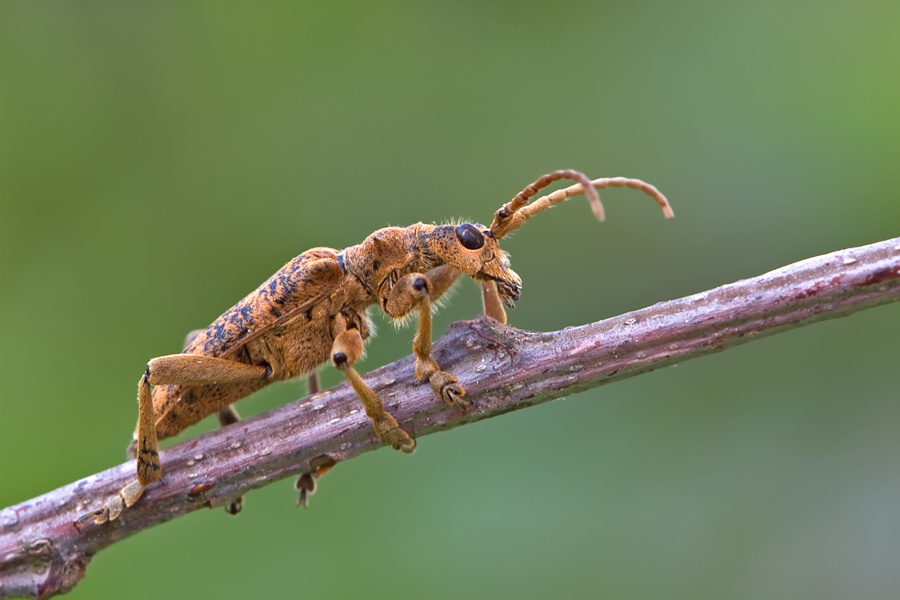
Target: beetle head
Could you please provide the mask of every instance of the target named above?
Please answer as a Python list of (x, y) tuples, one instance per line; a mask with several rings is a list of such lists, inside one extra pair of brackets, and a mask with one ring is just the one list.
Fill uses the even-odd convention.
[(505, 253), (500, 249), (498, 241), (488, 228), (481, 224), (463, 223), (456, 225), (444, 225), (436, 227), (433, 231), (431, 249), (445, 263), (480, 281), (495, 281), (501, 298), (507, 306), (512, 308), (519, 297), (521, 286), (521, 279), (509, 266), (509, 261)]

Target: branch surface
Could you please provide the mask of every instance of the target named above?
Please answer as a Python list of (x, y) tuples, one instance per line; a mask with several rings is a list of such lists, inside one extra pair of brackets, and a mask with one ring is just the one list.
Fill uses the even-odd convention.
[[(540, 403), (684, 361), (799, 326), (845, 315), (900, 299), (900, 238), (808, 259), (752, 278), (594, 323), (550, 333), (527, 333), (486, 318), (452, 324), (447, 334), (434, 345), (433, 357), (463, 384), (473, 405), (466, 410), (445, 405), (426, 385), (416, 383), (412, 355), (368, 374), (365, 379), (412, 437), (419, 437)], [(101, 505), (135, 477), (133, 460), (0, 511), (0, 598), (44, 598), (70, 590), (83, 576), (93, 554), (127, 536), (202, 508), (220, 506), (249, 491), (334, 461), (341, 462), (382, 446), (351, 388), (346, 383), (161, 451), (164, 480), (148, 488), (141, 500), (114, 522), (77, 530), (75, 519)]]

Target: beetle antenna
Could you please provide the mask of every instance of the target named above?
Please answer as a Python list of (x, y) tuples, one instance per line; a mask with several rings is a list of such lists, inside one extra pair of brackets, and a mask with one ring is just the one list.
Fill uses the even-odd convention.
[[(577, 194), (584, 193), (588, 196), (595, 215), (600, 220), (604, 220), (604, 211), (596, 190), (608, 187), (626, 187), (642, 191), (651, 196), (662, 209), (666, 219), (673, 218), (674, 214), (665, 196), (654, 186), (638, 179), (620, 177), (602, 178), (591, 181), (582, 173), (572, 170), (559, 170), (542, 177), (527, 187), (497, 211), (490, 229), (491, 233), (498, 239), (502, 238), (519, 227), (528, 219), (538, 213)], [(542, 188), (559, 179), (572, 179), (579, 183), (553, 192), (539, 198), (526, 207), (527, 200), (532, 197)]]
[(527, 217), (523, 217), (520, 212), (530, 198), (537, 194), (539, 190), (560, 179), (569, 179), (579, 182), (579, 189), (586, 189), (595, 215), (602, 221), (604, 217), (603, 208), (598, 195), (587, 176), (577, 170), (563, 169), (544, 175), (517, 194), (514, 198), (504, 205), (496, 212), (490, 228), (491, 232), (498, 240), (510, 232), (518, 228)]

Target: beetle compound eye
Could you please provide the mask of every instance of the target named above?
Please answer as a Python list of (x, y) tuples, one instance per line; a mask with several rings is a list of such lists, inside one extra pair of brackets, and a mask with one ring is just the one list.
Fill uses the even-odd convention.
[(484, 244), (484, 236), (474, 225), (466, 223), (458, 226), (455, 231), (458, 239), (463, 246), (470, 250), (476, 250), (482, 248)]

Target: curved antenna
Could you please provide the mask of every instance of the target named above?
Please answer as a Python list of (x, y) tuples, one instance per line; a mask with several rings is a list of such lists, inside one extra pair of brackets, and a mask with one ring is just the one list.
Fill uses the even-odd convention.
[[(560, 170), (541, 177), (498, 210), (490, 228), (491, 233), (499, 240), (519, 227), (528, 219), (540, 212), (577, 194), (584, 193), (589, 197), (595, 216), (602, 221), (604, 217), (603, 209), (596, 190), (608, 187), (626, 187), (644, 192), (652, 197), (662, 209), (666, 219), (675, 217), (670, 205), (665, 197), (656, 187), (641, 180), (621, 177), (602, 178), (591, 181), (579, 172), (570, 170)], [(534, 196), (538, 190), (554, 181), (566, 178), (576, 180), (577, 184), (555, 191), (536, 200), (528, 206), (524, 206), (530, 197)]]
[(560, 179), (569, 179), (579, 182), (579, 189), (589, 190), (587, 193), (595, 215), (600, 220), (604, 220), (604, 212), (597, 193), (593, 187), (588, 177), (581, 172), (569, 169), (562, 169), (542, 176), (517, 194), (513, 199), (502, 206), (495, 214), (490, 229), (495, 238), (499, 239), (519, 227), (524, 220), (519, 218), (521, 208), (541, 189)]

